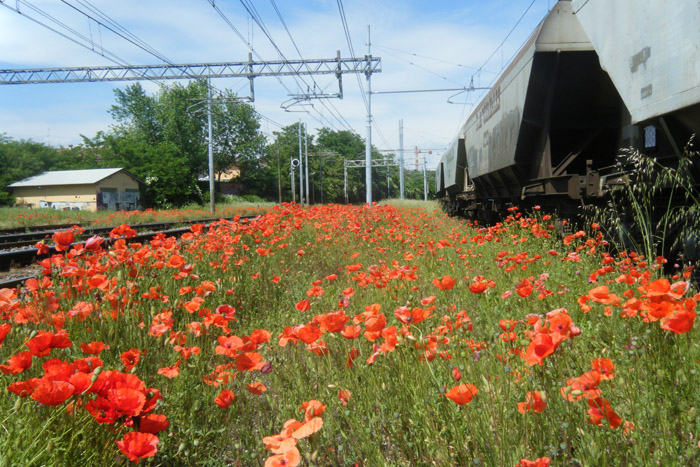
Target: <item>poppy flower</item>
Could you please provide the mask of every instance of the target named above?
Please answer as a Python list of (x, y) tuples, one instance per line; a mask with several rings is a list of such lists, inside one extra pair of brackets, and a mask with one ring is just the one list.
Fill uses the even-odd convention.
[(99, 341), (93, 341), (88, 344), (82, 343), (80, 346), (81, 351), (86, 354), (95, 355), (99, 355), (103, 350), (111, 348), (103, 342)]
[(150, 433), (136, 432), (130, 432), (125, 434), (123, 439), (115, 442), (122, 453), (126, 455), (130, 461), (138, 463), (140, 459), (154, 456), (157, 452), (157, 445), (160, 439), (155, 435)]
[(537, 391), (533, 391), (527, 393), (525, 402), (518, 402), (518, 411), (523, 414), (529, 411), (533, 411), (537, 413), (543, 412), (546, 408), (547, 402), (546, 396), (544, 392)]
[(522, 279), (516, 287), (516, 291), (519, 296), (525, 298), (531, 295), (533, 291), (533, 287), (531, 282), (527, 279)]
[(667, 319), (661, 324), (661, 328), (677, 334), (682, 334), (691, 330), (697, 313), (692, 309), (685, 309), (680, 311), (676, 311), (671, 317)]
[(441, 290), (451, 290), (454, 286), (456, 282), (456, 279), (449, 276), (442, 276), (442, 278), (437, 278), (433, 279), (433, 284)]
[(307, 324), (295, 331), (295, 337), (299, 338), (303, 342), (306, 344), (310, 344), (315, 341), (321, 337), (322, 333), (321, 329), (317, 325), (313, 324)]
[(181, 360), (178, 360), (173, 366), (161, 368), (157, 371), (157, 373), (164, 376), (168, 378), (174, 378), (178, 376), (179, 376), (180, 372), (179, 368), (178, 368), (181, 363)]
[(267, 388), (263, 383), (259, 382), (254, 382), (247, 385), (247, 389), (250, 393), (255, 395), (259, 395), (268, 390), (267, 389)]
[(469, 285), (469, 288), (472, 293), (477, 294), (483, 293), (487, 290), (489, 286), (487, 282), (481, 281), (476, 281)]
[(55, 232), (52, 237), (57, 251), (63, 251), (68, 250), (70, 246), (74, 240), (74, 234), (72, 230), (65, 231)]
[(338, 395), (339, 400), (341, 401), (343, 406), (346, 406), (351, 395), (350, 391), (346, 389), (340, 389)]
[(139, 362), (141, 357), (141, 352), (137, 349), (131, 349), (121, 354), (120, 358), (125, 367), (125, 371), (128, 372), (132, 370)]
[(452, 370), (451, 374), (454, 380), (456, 381), (460, 381), (461, 377), (461, 373), (459, 369), (460, 368), (454, 367)]
[(7, 335), (10, 331), (12, 326), (10, 323), (8, 323), (0, 325), (0, 348), (2, 347), (2, 343)]
[(532, 461), (524, 458), (519, 460), (521, 461), (515, 467), (549, 467), (551, 459), (547, 457), (542, 457)]
[(547, 334), (538, 333), (531, 341), (528, 347), (522, 355), (522, 358), (531, 366), (537, 364), (542, 365), (544, 359), (555, 351), (556, 346), (551, 336)]
[(478, 393), (478, 389), (474, 385), (470, 384), (462, 384), (452, 388), (445, 393), (445, 396), (453, 401), (458, 405), (462, 405), (470, 402), (474, 396)]
[(32, 399), (44, 405), (54, 406), (62, 404), (64, 402), (74, 394), (75, 387), (70, 383), (63, 381), (44, 381), (37, 385), (32, 394)]
[(236, 369), (239, 371), (249, 371), (262, 368), (263, 364), (262, 359), (262, 355), (258, 353), (254, 352), (248, 352), (239, 355), (236, 359)]
[(27, 381), (19, 381), (10, 384), (7, 388), (8, 391), (17, 395), (20, 397), (26, 397), (32, 394), (34, 387), (36, 386)]
[(213, 401), (220, 407), (226, 409), (232, 404), (235, 397), (232, 391), (228, 389), (223, 389), (217, 396)]
[(305, 299), (298, 301), (295, 307), (298, 311), (302, 312), (306, 311), (310, 309), (310, 300), (306, 299)]
[(140, 418), (139, 431), (146, 433), (156, 434), (169, 428), (169, 422), (166, 416), (161, 414), (149, 414)]
[(609, 401), (601, 397), (595, 397), (597, 398), (587, 400), (590, 408), (587, 412), (590, 416), (588, 422), (595, 425), (602, 425), (602, 420), (606, 420), (612, 430), (616, 428), (622, 423), (622, 420), (617, 413), (613, 410)]
[(341, 331), (341, 335), (347, 339), (354, 339), (360, 336), (361, 328), (359, 325), (348, 325)]
[(20, 373), (31, 367), (32, 361), (32, 353), (29, 351), (24, 351), (10, 357), (7, 364), (0, 365), (0, 370), (4, 375), (12, 374), (12, 375)]
[(299, 465), (301, 459), (300, 454), (298, 450), (295, 446), (291, 446), (282, 453), (277, 455), (272, 456), (267, 459), (265, 463), (265, 467), (295, 467)]
[(594, 359), (591, 363), (592, 370), (600, 374), (601, 380), (612, 380), (615, 376), (614, 372), (615, 366), (610, 358), (597, 358), (599, 359)]
[(89, 251), (95, 251), (99, 249), (102, 244), (104, 240), (101, 236), (95, 235), (91, 237), (85, 242), (85, 249)]
[(322, 428), (323, 424), (323, 419), (320, 417), (313, 417), (305, 422), (300, 426), (293, 431), (291, 436), (295, 439), (302, 439), (308, 437), (317, 432)]
[(107, 399), (112, 405), (114, 409), (125, 415), (132, 416), (137, 416), (141, 414), (146, 402), (146, 396), (142, 390), (126, 387), (121, 387), (114, 389), (110, 389), (107, 394)]

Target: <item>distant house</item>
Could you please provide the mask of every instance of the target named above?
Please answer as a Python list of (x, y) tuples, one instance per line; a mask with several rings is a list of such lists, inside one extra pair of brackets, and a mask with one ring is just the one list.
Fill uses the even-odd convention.
[(13, 192), (19, 205), (40, 208), (50, 208), (62, 210), (85, 210), (89, 211), (106, 210), (131, 210), (140, 209), (140, 186), (143, 182), (124, 169), (120, 168), (104, 169), (72, 170), (62, 171), (49, 171), (14, 183), (8, 186)]

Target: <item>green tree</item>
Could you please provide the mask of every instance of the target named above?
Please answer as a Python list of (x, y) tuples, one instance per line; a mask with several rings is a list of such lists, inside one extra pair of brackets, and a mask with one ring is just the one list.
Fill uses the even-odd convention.
[(0, 205), (14, 204), (14, 198), (6, 187), (10, 184), (52, 169), (57, 156), (57, 150), (46, 145), (29, 140), (22, 140), (16, 141), (4, 134), (0, 134), (0, 177), (0, 188), (5, 190), (0, 192)]
[(214, 168), (217, 179), (221, 179), (222, 174), (237, 166), (241, 171), (241, 181), (245, 184), (248, 179), (255, 180), (259, 174), (254, 173), (259, 167), (259, 159), (264, 156), (266, 138), (260, 133), (260, 117), (252, 106), (237, 99), (236, 95), (231, 90), (226, 90), (221, 99), (217, 99), (212, 106), (214, 161)]
[(147, 182), (147, 190), (145, 200), (146, 204), (162, 207), (176, 206), (193, 201), (201, 201), (201, 193), (197, 185), (197, 176), (206, 172), (207, 158), (204, 116), (190, 110), (193, 103), (206, 97), (206, 84), (203, 80), (182, 85), (178, 84), (162, 90), (154, 96), (148, 96), (139, 83), (115, 90), (116, 103), (109, 111), (117, 123), (109, 134), (104, 136), (104, 142), (111, 150), (107, 158), (109, 162), (126, 168)]

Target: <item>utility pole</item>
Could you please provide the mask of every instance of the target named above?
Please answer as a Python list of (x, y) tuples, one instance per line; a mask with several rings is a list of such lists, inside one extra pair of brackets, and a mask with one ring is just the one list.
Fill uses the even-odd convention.
[(428, 195), (427, 178), (426, 165), (427, 161), (425, 155), (423, 158), (423, 168), (424, 188), (424, 201), (428, 201)]
[(323, 157), (319, 157), (319, 165), (320, 185), (320, 201), (323, 206), (323, 182), (322, 163)]
[(208, 130), (208, 154), (209, 176), (210, 211), (213, 215), (215, 212), (215, 197), (214, 174), (213, 144), (212, 137), (212, 109), (211, 82), (211, 78), (207, 78), (207, 108)]
[(279, 138), (277, 141), (277, 154), (278, 176), (278, 199), (280, 206), (282, 203), (282, 197), (281, 178), (281, 174), (280, 157), (279, 142)]
[(372, 177), (371, 154), (371, 126), (372, 122), (371, 105), (371, 62), (372, 64), (371, 53), (370, 26), (368, 24), (367, 29), (367, 54), (366, 58), (367, 62), (366, 74), (367, 84), (367, 118), (366, 141), (366, 152), (365, 156), (366, 166), (366, 203), (371, 206), (372, 200)]
[(400, 172), (400, 199), (404, 200), (404, 157), (403, 134), (403, 118), (399, 122), (399, 136), (400, 166), (399, 164)]
[(301, 119), (299, 120), (298, 133), (299, 157), (299, 183), (300, 201), (300, 205), (303, 207), (304, 203), (303, 176), (302, 165), (303, 160), (302, 155), (301, 124)]
[(387, 165), (386, 171), (387, 169), (387, 199), (391, 198), (390, 197), (390, 169)]
[(307, 128), (304, 128), (304, 141), (305, 163), (304, 161), (305, 169), (305, 184), (306, 198), (307, 204), (310, 204), (309, 185), (308, 157), (307, 134)]
[(344, 159), (344, 188), (345, 204), (348, 204), (348, 200), (347, 181), (347, 167), (345, 157)]

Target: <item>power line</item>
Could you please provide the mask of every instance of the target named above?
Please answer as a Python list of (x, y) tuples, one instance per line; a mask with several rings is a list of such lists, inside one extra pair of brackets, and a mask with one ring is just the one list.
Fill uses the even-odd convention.
[[(440, 59), (419, 54), (402, 50), (381, 45), (373, 44), (377, 47), (389, 51), (393, 51), (410, 55), (417, 57), (439, 62), (444, 63), (455, 66), (474, 70), (479, 71), (478, 68), (457, 63), (446, 60)], [(498, 73), (486, 71), (488, 73), (496, 74)]]
[[(276, 0), (270, 0), (273, 7), (276, 13), (289, 37), (296, 51), (300, 58), (303, 58), (302, 54), (293, 37), (275, 1)], [(336, 116), (331, 109), (329, 109), (324, 100), (320, 100), (321, 104), (348, 130), (352, 130), (352, 128), (340, 111), (337, 110), (331, 101), (329, 101), (330, 106), (335, 110), (340, 117)], [(311, 77), (315, 87), (319, 85), (313, 77)]]
[(455, 81), (445, 76), (439, 74), (429, 69), (415, 63), (409, 60), (403, 58), (391, 52), (387, 51), (388, 54), (393, 56), (398, 59), (403, 61), (415, 67), (449, 82), (459, 85), (462, 84)]

